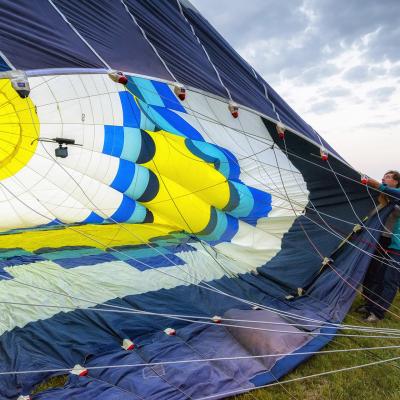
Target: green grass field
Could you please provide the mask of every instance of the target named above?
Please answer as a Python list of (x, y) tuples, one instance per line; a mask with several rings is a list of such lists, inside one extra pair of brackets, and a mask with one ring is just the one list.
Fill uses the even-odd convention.
[[(400, 361), (382, 364), (310, 379), (285, 384), (283, 381), (314, 374), (367, 363), (400, 356), (400, 349), (389, 349), (364, 352), (348, 352), (328, 354), (318, 354), (301, 365), (283, 379), (280, 385), (253, 391), (240, 396), (231, 397), (231, 400), (286, 400), (290, 399), (313, 400), (356, 400), (360, 399), (367, 400), (400, 400)], [(400, 345), (400, 339), (358, 338), (338, 337), (323, 349), (325, 350), (346, 349), (396, 345)], [(388, 314), (386, 319), (373, 326), (400, 329), (400, 318)], [(63, 386), (66, 377), (56, 377), (38, 387), (35, 392), (39, 392), (51, 387)], [(347, 324), (372, 326), (362, 322), (359, 315), (352, 310), (343, 322)], [(400, 298), (398, 295), (391, 309), (395, 313), (400, 315)], [(360, 304), (360, 299), (357, 299), (353, 305), (353, 310)], [(345, 333), (356, 333), (353, 331), (341, 331)]]

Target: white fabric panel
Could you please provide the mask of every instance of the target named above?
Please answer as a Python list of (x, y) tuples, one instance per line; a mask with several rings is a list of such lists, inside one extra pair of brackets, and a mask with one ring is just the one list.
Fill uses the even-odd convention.
[(87, 175), (94, 179), (109, 185), (113, 181), (117, 173), (119, 165), (119, 159), (105, 154), (88, 150), (84, 148), (71, 146), (69, 149), (69, 156), (66, 158), (57, 160), (58, 164), (65, 166), (83, 174)]

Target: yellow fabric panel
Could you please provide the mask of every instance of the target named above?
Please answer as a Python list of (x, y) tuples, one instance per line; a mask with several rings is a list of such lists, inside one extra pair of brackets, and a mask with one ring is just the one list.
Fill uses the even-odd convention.
[(33, 155), (37, 147), (39, 134), (40, 127), (34, 104), (29, 98), (21, 99), (11, 85), (10, 80), (0, 80), (0, 124), (1, 128), (0, 141), (0, 180), (1, 180), (13, 175), (26, 165)]
[(159, 180), (160, 186), (159, 192), (155, 198), (146, 205), (153, 213), (156, 222), (162, 223), (166, 220), (168, 225), (173, 225), (180, 229), (195, 233), (201, 231), (208, 225), (211, 214), (211, 206), (222, 209), (229, 202), (230, 194), (229, 186), (225, 177), (215, 169), (213, 164), (208, 163), (194, 155), (188, 150), (184, 142), (185, 138), (163, 131), (146, 131), (154, 139), (156, 150), (154, 159), (143, 165), (154, 172)]
[(208, 225), (211, 213), (210, 205), (184, 187), (166, 177), (157, 174), (160, 184), (159, 194), (150, 202), (146, 203), (146, 207), (153, 212), (155, 223), (165, 221), (171, 226), (175, 226), (177, 230), (184, 230), (188, 232), (200, 232)]
[(147, 131), (149, 135), (153, 138), (156, 148), (155, 156), (151, 161), (144, 165), (155, 173), (158, 173), (183, 186), (190, 192), (194, 192), (197, 196), (214, 207), (222, 209), (228, 204), (230, 197), (230, 192), (228, 183), (225, 177), (216, 169), (212, 163), (208, 163), (190, 152), (185, 144), (185, 138), (162, 130), (155, 132)]
[(91, 225), (93, 224), (38, 231), (26, 231), (21, 233), (15, 234), (0, 235), (0, 248), (11, 248), (20, 247), (29, 251), (33, 251), (43, 247), (80, 246), (90, 246), (99, 248), (103, 250), (108, 247), (148, 243), (150, 239), (161, 236), (167, 235), (175, 230), (174, 227), (156, 224), (123, 224)]

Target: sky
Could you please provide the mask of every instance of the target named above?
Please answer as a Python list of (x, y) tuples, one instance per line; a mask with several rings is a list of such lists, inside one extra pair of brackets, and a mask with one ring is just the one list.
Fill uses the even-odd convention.
[(243, 58), (251, 64), (294, 110), (332, 145), (354, 168), (375, 178), (380, 178), (385, 171), (400, 168), (400, 0), (245, 0), (190, 0), (195, 6), (228, 41)]

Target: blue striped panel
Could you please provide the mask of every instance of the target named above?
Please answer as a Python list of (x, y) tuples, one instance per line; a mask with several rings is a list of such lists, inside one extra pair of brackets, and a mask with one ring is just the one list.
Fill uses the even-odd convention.
[(43, 257), (49, 260), (53, 260), (69, 258), (80, 258), (84, 256), (98, 255), (103, 253), (104, 252), (100, 249), (96, 248), (85, 248), (81, 249), (77, 248), (76, 249), (64, 250), (42, 253), (41, 252), (42, 257)]
[(227, 222), (225, 231), (221, 236), (217, 243), (222, 242), (230, 242), (235, 235), (238, 231), (239, 227), (239, 220), (227, 214), (225, 214), (226, 216)]
[(180, 116), (174, 112), (166, 108), (156, 106), (152, 106), (153, 110), (157, 112), (157, 113), (163, 120), (167, 121), (169, 125), (173, 127), (173, 129), (168, 131), (177, 133), (194, 140), (200, 140), (200, 141), (204, 140), (200, 133)]
[(252, 211), (254, 206), (254, 199), (252, 194), (247, 186), (238, 182), (230, 181), (230, 182), (236, 189), (239, 194), (240, 199), (239, 204), (235, 209), (229, 211), (229, 214), (237, 218), (243, 217), (247, 217)]
[(202, 141), (196, 141), (188, 139), (185, 142), (188, 149), (194, 154), (205, 161), (209, 163), (214, 163), (216, 169), (220, 172), (228, 179), (230, 175), (230, 164), (224, 153), (217, 147), (209, 143)]
[(40, 261), (46, 261), (43, 257), (36, 255), (32, 253), (27, 254), (29, 255), (22, 255), (6, 258), (8, 259), (0, 259), (0, 269), (7, 267), (13, 266), (22, 265), (33, 263)]
[(9, 258), (17, 256), (27, 256), (33, 254), (21, 248), (15, 248), (13, 249), (0, 249), (0, 260), (5, 258)]
[(125, 262), (141, 271), (155, 268), (175, 266), (176, 265), (185, 265), (185, 261), (173, 254), (171, 254), (168, 259), (161, 255), (136, 260), (130, 259), (132, 260), (126, 260)]
[(136, 199), (140, 198), (146, 189), (148, 185), (149, 181), (149, 170), (141, 165), (136, 165), (135, 172), (134, 176), (129, 187), (125, 190), (125, 194), (132, 199)]
[(240, 170), (240, 166), (238, 161), (234, 154), (228, 150), (220, 146), (216, 146), (225, 156), (229, 164), (229, 179), (233, 179), (238, 180), (241, 172)]
[[(210, 241), (218, 241), (226, 230), (228, 221), (227, 222), (227, 217), (225, 213), (217, 209), (214, 209), (215, 211), (211, 213), (210, 224), (216, 224), (213, 228), (212, 232), (208, 233), (204, 235), (200, 233), (200, 235), (203, 240)], [(215, 221), (211, 221), (211, 219), (214, 219), (215, 217)]]
[(186, 111), (182, 105), (180, 101), (171, 90), (169, 86), (165, 83), (163, 83), (156, 81), (152, 81), (152, 83), (154, 87), (158, 93), (165, 107), (169, 109), (176, 110), (176, 111), (186, 113)]
[(136, 84), (133, 80), (133, 78), (132, 76), (128, 76), (128, 82), (126, 86), (127, 90), (131, 93), (136, 97), (144, 101), (143, 97)]
[(129, 161), (136, 162), (137, 159), (140, 153), (142, 138), (141, 133), (139, 128), (124, 127), (124, 137), (123, 148), (120, 156), (121, 158)]
[(71, 258), (66, 258), (54, 259), (53, 261), (58, 264), (62, 267), (67, 269), (82, 266), (86, 266), (95, 265), (107, 262), (118, 261), (113, 255), (105, 252), (100, 253), (102, 254), (84, 256)]
[[(124, 195), (123, 196), (121, 203), (118, 208), (111, 217), (112, 221), (120, 222), (124, 222), (128, 221), (134, 212), (137, 204), (135, 201)], [(137, 221), (140, 222), (142, 221)]]
[(86, 219), (81, 222), (83, 224), (99, 224), (103, 222), (104, 222), (104, 218), (100, 217), (98, 214), (93, 211), (92, 211)]
[(140, 128), (144, 130), (152, 131), (156, 131), (159, 130), (158, 126), (157, 128), (154, 122), (146, 116), (144, 116), (141, 120)]
[(123, 148), (124, 140), (124, 134), (123, 127), (118, 126), (104, 125), (104, 143), (102, 153), (110, 155), (120, 157)]
[(185, 137), (185, 135), (173, 127), (168, 121), (161, 117), (157, 111), (151, 106), (150, 106), (143, 102), (139, 101), (140, 106), (142, 111), (145, 116), (143, 119), (147, 119), (151, 121), (155, 125), (156, 129), (160, 129)]
[(110, 251), (117, 259), (125, 261), (131, 258), (139, 259), (143, 258), (147, 258), (163, 254), (169, 257), (172, 253), (167, 249), (163, 247), (157, 247), (159, 246), (153, 247), (148, 246), (144, 247), (131, 249), (123, 249), (117, 248), (118, 252)]
[(139, 92), (141, 93), (142, 97), (147, 104), (151, 105), (155, 105), (163, 107), (165, 105), (164, 104), (159, 95), (153, 84), (150, 80), (138, 77), (132, 77), (133, 82), (135, 83)]
[(110, 186), (115, 189), (122, 193), (126, 191), (129, 187), (134, 179), (135, 173), (135, 164), (129, 161), (123, 159), (119, 159), (119, 167), (116, 175), (113, 181)]
[(243, 220), (250, 224), (255, 226), (259, 218), (268, 216), (268, 215), (272, 208), (272, 198), (271, 194), (262, 191), (248, 186), (248, 190), (252, 193), (251, 194), (254, 199), (254, 205), (251, 211)]
[(147, 211), (146, 207), (145, 207), (141, 204), (136, 202), (136, 206), (133, 212), (130, 217), (125, 221), (128, 223), (139, 223), (144, 221), (146, 217)]
[(120, 99), (122, 107), (123, 115), (123, 125), (127, 127), (131, 127), (138, 128), (140, 127), (141, 114), (137, 104), (132, 94), (127, 91), (122, 91), (124, 92), (119, 92)]

